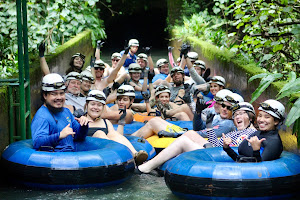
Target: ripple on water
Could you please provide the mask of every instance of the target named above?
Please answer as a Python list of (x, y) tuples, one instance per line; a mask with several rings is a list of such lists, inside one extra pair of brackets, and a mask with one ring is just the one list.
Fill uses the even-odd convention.
[(97, 200), (117, 200), (121, 199), (140, 200), (151, 200), (155, 199), (164, 200), (174, 200), (179, 199), (170, 192), (166, 185), (163, 177), (158, 177), (142, 174), (144, 175), (133, 175), (132, 178), (119, 185), (97, 189), (93, 188), (87, 189), (57, 191), (34, 190), (36, 189), (29, 190), (22, 188), (10, 186), (5, 187), (5, 186), (0, 187), (0, 199), (3, 200), (21, 199), (34, 200), (64, 200), (68, 199), (81, 200), (86, 200), (90, 199)]

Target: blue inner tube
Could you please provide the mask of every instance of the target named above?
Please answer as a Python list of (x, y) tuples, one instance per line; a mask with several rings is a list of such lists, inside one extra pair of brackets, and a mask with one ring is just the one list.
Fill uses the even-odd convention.
[(114, 141), (90, 137), (86, 137), (85, 141), (75, 143), (76, 152), (53, 152), (37, 151), (33, 149), (32, 140), (25, 140), (13, 143), (2, 153), (1, 165), (7, 174), (10, 181), (16, 182), (27, 186), (46, 189), (70, 189), (94, 187), (101, 187), (120, 183), (130, 177), (134, 169), (134, 161), (130, 150), (126, 147)]
[[(130, 124), (125, 124), (124, 129), (124, 135), (127, 134), (131, 134), (135, 132), (145, 125), (143, 122), (140, 122), (134, 121)], [(113, 126), (115, 129), (116, 130), (117, 130), (118, 124), (113, 124)]]
[(130, 142), (136, 150), (137, 151), (143, 150), (147, 152), (148, 153), (148, 157), (147, 160), (149, 160), (153, 158), (156, 154), (156, 152), (153, 146), (146, 140), (139, 137), (127, 135), (124, 136), (130, 141)]
[[(184, 153), (170, 160), (164, 164), (165, 168), (165, 181), (170, 190), (176, 195), (186, 198), (205, 199), (242, 199), (246, 198), (257, 199), (269, 199), (273, 197), (284, 199), (299, 193), (300, 177), (300, 156), (289, 152), (284, 151), (279, 159), (271, 161), (266, 161), (258, 163), (238, 163), (233, 161), (222, 148), (208, 148)], [(236, 152), (238, 148), (234, 148)]]

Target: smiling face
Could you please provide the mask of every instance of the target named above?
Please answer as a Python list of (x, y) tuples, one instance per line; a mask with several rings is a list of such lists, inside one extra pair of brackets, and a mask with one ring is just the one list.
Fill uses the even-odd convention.
[(137, 52), (138, 48), (138, 46), (131, 46), (130, 48), (130, 52), (133, 54), (135, 54)]
[(220, 115), (222, 119), (231, 119), (232, 117), (232, 111), (227, 108), (231, 107), (231, 104), (228, 102), (226, 101), (222, 103), (220, 107)]
[(81, 81), (77, 80), (69, 80), (67, 83), (67, 91), (72, 94), (74, 95), (78, 95), (80, 93)]
[(279, 121), (269, 114), (263, 111), (259, 111), (257, 118), (257, 123), (259, 127), (260, 130), (263, 131), (268, 131), (276, 129), (277, 124), (278, 126)]
[(87, 105), (86, 106), (87, 114), (93, 119), (100, 117), (103, 112), (104, 108), (104, 105), (98, 101), (88, 101)]
[(213, 93), (211, 94), (215, 96), (217, 92), (221, 90), (222, 88), (223, 90), (223, 86), (221, 86), (215, 83), (210, 83), (210, 92)]
[(51, 91), (43, 94), (44, 100), (45, 100), (45, 104), (47, 104), (55, 108), (62, 108), (64, 106), (65, 98), (65, 94), (64, 90), (57, 90), (55, 91)]
[(170, 94), (168, 92), (164, 92), (160, 94), (159, 94), (157, 98), (160, 102), (164, 105), (168, 103), (169, 103), (170, 99)]
[(73, 63), (74, 67), (78, 68), (76, 69), (81, 69), (83, 66), (83, 62), (82, 57), (81, 59), (78, 55), (76, 58), (75, 56)]
[(131, 79), (137, 82), (138, 81), (140, 80), (141, 74), (142, 73), (136, 72), (131, 72), (130, 75)]
[(145, 60), (141, 59), (138, 59), (137, 62), (141, 67), (143, 70), (145, 68), (147, 64)]
[(249, 125), (250, 124), (250, 120), (248, 115), (246, 111), (242, 110), (239, 110), (235, 112), (233, 116), (234, 120), (234, 123), (237, 128), (237, 130), (242, 130), (246, 129)]
[(120, 59), (116, 57), (112, 59), (112, 68), (115, 68)]
[(128, 96), (118, 96), (117, 98), (117, 102), (119, 109), (124, 109), (124, 108), (128, 109), (131, 104), (133, 103), (134, 99), (130, 100), (130, 97)]
[(85, 80), (83, 80), (81, 84), (81, 90), (85, 93), (86, 93), (91, 89), (91, 85), (92, 85), (91, 81)]
[(169, 74), (169, 64), (167, 63), (158, 68), (161, 74)]
[(175, 72), (173, 76), (172, 77), (173, 81), (176, 86), (179, 86), (183, 84), (184, 80), (184, 75), (183, 74), (179, 72)]
[(101, 79), (104, 73), (104, 68), (97, 67), (93, 68), (95, 69), (95, 74), (97, 79)]
[(198, 74), (198, 75), (202, 76), (202, 75), (204, 71), (201, 67), (195, 67), (197, 66), (194, 67), (196, 71)]

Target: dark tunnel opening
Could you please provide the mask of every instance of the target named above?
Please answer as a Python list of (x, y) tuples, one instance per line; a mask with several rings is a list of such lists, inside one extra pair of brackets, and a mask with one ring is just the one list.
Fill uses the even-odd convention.
[(124, 47), (126, 40), (128, 43), (129, 39), (135, 38), (139, 40), (140, 44), (139, 52), (142, 51), (142, 47), (150, 46), (154, 49), (166, 48), (168, 44), (168, 32), (165, 30), (167, 26), (167, 2), (158, 0), (152, 1), (147, 1), (143, 0), (141, 1), (135, 0), (137, 1), (114, 1), (110, 4), (112, 5), (111, 9), (117, 12), (122, 12), (122, 14), (115, 14), (113, 17), (111, 11), (102, 4), (99, 5), (100, 10), (100, 18), (104, 20), (105, 27), (105, 31), (107, 35), (107, 38), (103, 47), (103, 52), (106, 50), (111, 52), (114, 51), (121, 51)]

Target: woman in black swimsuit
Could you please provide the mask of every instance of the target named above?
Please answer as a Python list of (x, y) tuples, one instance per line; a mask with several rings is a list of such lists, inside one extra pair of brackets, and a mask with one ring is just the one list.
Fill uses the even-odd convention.
[(142, 150), (138, 152), (135, 149), (132, 145), (128, 140), (127, 138), (126, 138), (115, 130), (112, 124), (109, 120), (103, 119), (101, 117), (102, 114), (105, 107), (104, 107), (106, 99), (105, 94), (101, 91), (97, 90), (93, 90), (89, 92), (89, 93), (86, 100), (85, 110), (87, 111), (87, 118), (93, 121), (89, 123), (88, 137), (89, 136), (96, 137), (115, 141), (124, 145), (128, 147), (132, 152), (134, 156), (136, 163), (136, 164), (140, 164), (144, 162), (148, 157), (148, 156), (147, 152)]
[(259, 127), (259, 130), (255, 132), (240, 144), (238, 150), (238, 154), (232, 150), (229, 146), (231, 142), (231, 138), (226, 138), (223, 133), (223, 148), (227, 153), (234, 161), (243, 162), (256, 162), (273, 160), (279, 158), (283, 150), (283, 147), (281, 139), (279, 135), (277, 126), (284, 120), (285, 107), (279, 102), (273, 99), (269, 99), (260, 104), (260, 107), (258, 108), (259, 112), (257, 116), (257, 123)]

